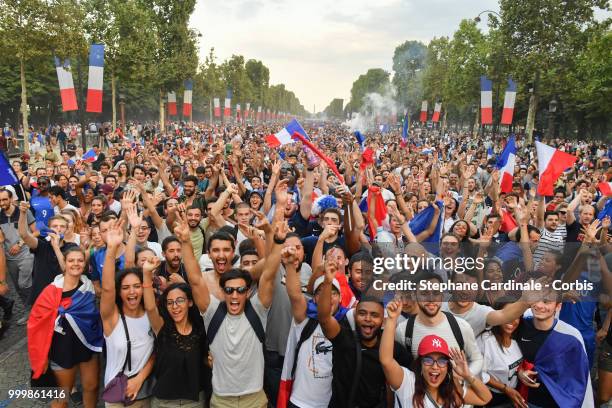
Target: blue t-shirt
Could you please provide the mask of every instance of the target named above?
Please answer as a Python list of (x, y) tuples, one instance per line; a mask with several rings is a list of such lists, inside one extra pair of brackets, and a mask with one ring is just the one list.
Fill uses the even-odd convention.
[(41, 233), (41, 237), (45, 237), (49, 219), (54, 216), (54, 208), (48, 196), (33, 195), (30, 201), (30, 204), (33, 211), (35, 217), (36, 227)]
[[(91, 280), (96, 281), (101, 281), (101, 277), (105, 260), (107, 248), (104, 247), (95, 251), (90, 259), (91, 271)], [(116, 261), (115, 268), (116, 266), (116, 271), (121, 270), (125, 268), (125, 256), (123, 253)]]

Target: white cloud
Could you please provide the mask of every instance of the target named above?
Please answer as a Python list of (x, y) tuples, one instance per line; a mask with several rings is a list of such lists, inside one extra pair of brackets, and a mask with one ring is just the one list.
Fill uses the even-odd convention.
[(199, 0), (190, 24), (202, 33), (200, 48), (203, 57), (212, 46), (221, 61), (235, 54), (261, 60), (270, 68), (272, 83), (283, 83), (298, 96), (306, 109), (320, 111), (336, 96), (348, 102), (353, 81), (370, 68), (381, 68), (391, 71), (393, 53), (396, 46), (407, 40), (420, 40), (427, 43), (434, 36), (452, 35), (462, 18), (472, 18), (484, 9), (498, 10), (498, 4), (491, 0), (378, 0), (374, 2), (367, 0)]

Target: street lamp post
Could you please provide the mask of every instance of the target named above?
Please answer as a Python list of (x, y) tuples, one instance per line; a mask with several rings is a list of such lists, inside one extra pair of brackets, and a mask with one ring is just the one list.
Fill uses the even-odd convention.
[(549, 117), (548, 116), (549, 121), (548, 128), (549, 139), (550, 139), (554, 138), (555, 132), (555, 118), (558, 105), (558, 104), (557, 100), (553, 97), (553, 98), (549, 103), (548, 111)]
[(124, 136), (126, 133), (125, 110), (125, 96), (123, 93), (119, 93), (119, 100), (121, 119), (121, 126)]
[(485, 10), (481, 12), (474, 18), (474, 20), (477, 24), (478, 23), (481, 21), (482, 21), (480, 17), (482, 14), (486, 13), (490, 14), (494, 14), (501, 19), (501, 15), (499, 13), (492, 10)]
[(478, 126), (478, 106), (475, 102), (471, 107), (471, 111), (474, 118), (474, 120), (472, 123), (470, 132), (474, 138), (476, 135), (474, 132), (476, 127)]

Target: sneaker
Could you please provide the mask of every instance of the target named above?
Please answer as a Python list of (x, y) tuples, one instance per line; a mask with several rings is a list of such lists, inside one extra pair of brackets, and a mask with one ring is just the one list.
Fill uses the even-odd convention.
[(26, 325), (29, 317), (29, 312), (27, 312), (24, 316), (19, 319), (16, 324), (19, 326), (21, 326)]
[(77, 390), (70, 394), (70, 399), (74, 405), (80, 405), (83, 401), (83, 393)]

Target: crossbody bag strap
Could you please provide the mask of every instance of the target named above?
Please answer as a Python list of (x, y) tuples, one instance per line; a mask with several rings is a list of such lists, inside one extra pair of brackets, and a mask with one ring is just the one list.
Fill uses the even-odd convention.
[(131, 343), (129, 335), (129, 332), (127, 324), (125, 317), (123, 313), (120, 313), (121, 320), (123, 324), (125, 334), (127, 343), (127, 350), (126, 359), (122, 368), (122, 374), (125, 370), (126, 364), (128, 368), (128, 371), (131, 371)]
[(429, 401), (433, 404), (433, 406), (437, 408), (441, 408), (441, 404), (440, 406), (433, 398), (427, 390), (425, 393), (425, 395)]

